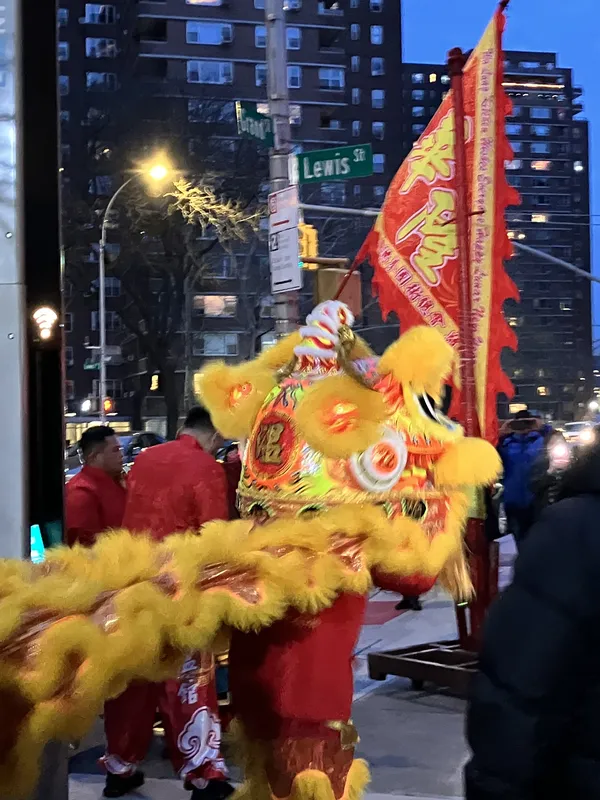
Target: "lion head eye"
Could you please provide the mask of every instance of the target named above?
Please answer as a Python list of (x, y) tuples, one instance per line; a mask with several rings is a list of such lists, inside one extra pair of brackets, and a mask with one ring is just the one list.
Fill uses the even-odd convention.
[(430, 395), (426, 394), (413, 394), (417, 403), (417, 407), (420, 413), (425, 417), (451, 431), (458, 430), (458, 426), (444, 414)]
[(371, 492), (381, 492), (390, 490), (399, 480), (406, 466), (408, 455), (407, 449), (403, 436), (393, 431), (387, 430), (381, 439), (362, 453), (352, 455), (350, 459), (350, 468), (354, 477), (361, 487)]

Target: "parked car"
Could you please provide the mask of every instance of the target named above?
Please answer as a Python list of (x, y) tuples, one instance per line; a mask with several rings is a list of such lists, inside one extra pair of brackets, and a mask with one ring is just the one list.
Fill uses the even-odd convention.
[[(165, 439), (157, 434), (149, 431), (143, 432), (134, 432), (119, 434), (118, 438), (123, 451), (123, 462), (126, 469), (131, 466), (137, 455), (144, 450), (150, 447), (163, 443)], [(66, 481), (70, 480), (74, 475), (78, 473), (82, 466), (78, 444), (73, 444), (67, 450), (65, 456), (64, 468)]]

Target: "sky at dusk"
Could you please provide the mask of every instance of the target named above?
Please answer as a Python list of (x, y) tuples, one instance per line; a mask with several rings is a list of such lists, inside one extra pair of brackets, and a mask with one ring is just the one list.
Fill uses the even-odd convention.
[[(599, 215), (592, 218), (593, 244), (592, 271), (600, 277), (600, 0), (511, 0), (508, 10), (504, 44), (506, 50), (550, 51), (558, 53), (557, 66), (572, 68), (574, 84), (582, 86), (584, 111), (579, 117), (590, 121), (590, 147), (592, 214)], [(467, 51), (477, 43), (496, 7), (494, 0), (401, 0), (403, 12), (403, 44), (405, 61), (442, 63), (451, 47), (459, 46)], [(600, 339), (600, 284), (594, 285), (594, 322), (599, 326), (595, 328), (594, 339)]]

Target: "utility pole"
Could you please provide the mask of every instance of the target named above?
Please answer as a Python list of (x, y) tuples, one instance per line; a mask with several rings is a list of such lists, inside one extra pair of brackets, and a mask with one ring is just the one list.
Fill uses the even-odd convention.
[[(289, 187), (289, 156), (291, 152), (291, 136), (287, 74), (287, 45), (284, 0), (265, 0), (265, 22), (267, 33), (267, 84), (269, 108), (274, 136), (274, 146), (270, 154), (270, 173), (271, 191), (277, 191)], [(292, 292), (277, 296), (275, 332), (277, 336), (283, 336), (292, 331), (298, 324), (298, 299), (296, 293)]]

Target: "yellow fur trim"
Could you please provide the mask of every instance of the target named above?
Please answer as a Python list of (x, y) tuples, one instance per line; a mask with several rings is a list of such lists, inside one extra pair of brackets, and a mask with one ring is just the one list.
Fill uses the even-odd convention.
[[(381, 394), (362, 387), (347, 375), (338, 375), (322, 379), (311, 386), (305, 393), (299, 402), (296, 411), (296, 421), (300, 438), (306, 441), (310, 447), (330, 458), (347, 458), (354, 453), (362, 452), (377, 442), (380, 437), (380, 427), (386, 416), (385, 405)], [(336, 430), (336, 422), (344, 410), (348, 415), (348, 427)]]
[(455, 357), (454, 350), (435, 329), (427, 326), (418, 326), (412, 328), (402, 335), (399, 340), (388, 347), (379, 361), (378, 370), (383, 374), (390, 373), (401, 384), (410, 384), (416, 392), (426, 392), (438, 400), (443, 381), (451, 373)]
[(291, 334), (281, 339), (273, 346), (263, 351), (253, 364), (263, 366), (274, 372), (288, 364), (294, 356), (294, 349), (301, 343), (302, 339), (300, 331), (296, 331)]
[[(327, 774), (318, 770), (310, 769), (298, 773), (294, 779), (291, 792), (288, 800), (335, 800), (333, 789), (329, 778)], [(343, 795), (339, 800), (360, 800), (370, 780), (370, 773), (367, 763), (362, 760), (354, 760), (349, 770)]]
[(495, 448), (489, 443), (484, 440), (475, 438), (464, 438), (449, 446), (434, 466), (434, 471), (436, 486), (440, 487), (457, 488), (469, 486), (486, 486), (491, 484), (501, 475), (501, 461)]
[(209, 411), (216, 427), (224, 436), (236, 439), (247, 437), (250, 433), (257, 415), (270, 391), (277, 385), (274, 374), (269, 366), (258, 361), (231, 366), (220, 361), (210, 365), (195, 376), (195, 389), (203, 403)]
[(447, 443), (457, 441), (463, 439), (463, 431), (459, 426), (451, 427), (447, 427), (441, 423), (432, 419), (423, 412), (412, 388), (410, 384), (406, 383), (402, 385), (404, 402), (406, 407), (408, 424), (408, 430), (409, 434), (420, 434), (429, 437), (433, 440), (443, 443)]

